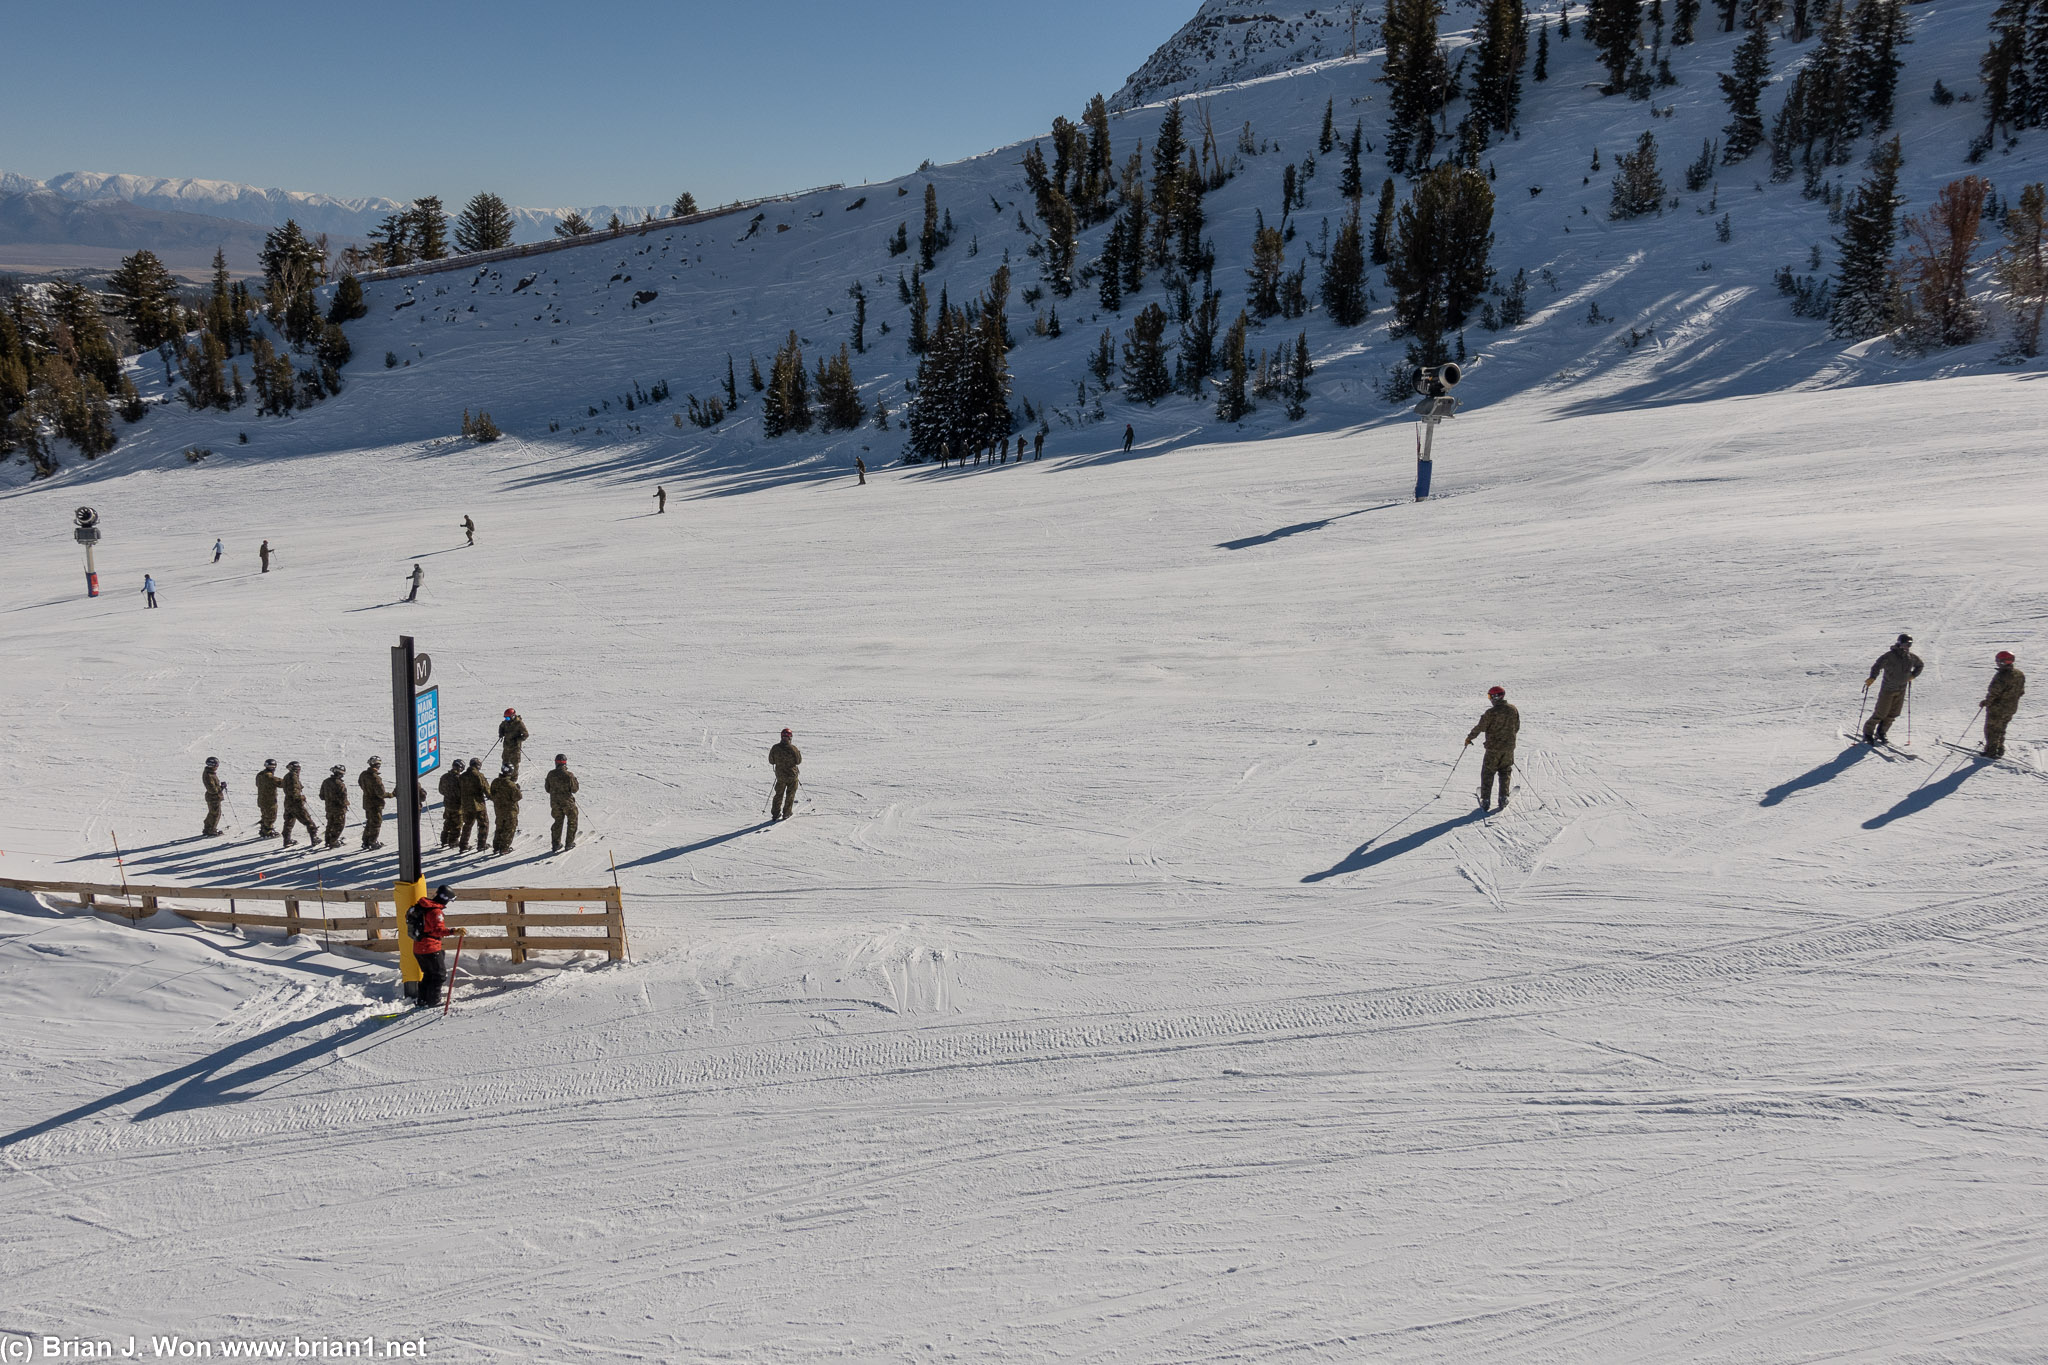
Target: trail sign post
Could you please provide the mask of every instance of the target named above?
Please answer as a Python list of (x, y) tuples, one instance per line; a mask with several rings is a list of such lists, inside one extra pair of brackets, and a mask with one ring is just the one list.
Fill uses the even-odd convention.
[(440, 765), (438, 687), (417, 691), (431, 675), (431, 657), (416, 652), (414, 638), (404, 635), (392, 650), (394, 744), (397, 757), (398, 852), (399, 864), (393, 899), (397, 918), (402, 989), (406, 998), (416, 998), (421, 974), (404, 921), (407, 911), (427, 894), (422, 863), (420, 778)]

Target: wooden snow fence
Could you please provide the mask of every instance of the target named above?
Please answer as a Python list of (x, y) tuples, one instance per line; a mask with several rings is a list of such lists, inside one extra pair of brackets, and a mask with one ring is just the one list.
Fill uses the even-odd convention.
[[(288, 935), (317, 935), (334, 945), (376, 952), (397, 952), (401, 926), (390, 889), (319, 889), (192, 887), (131, 883), (124, 885), (0, 879), (0, 886), (51, 899), (61, 906), (138, 920), (163, 909), (199, 924), (282, 930)], [(516, 964), (537, 952), (604, 951), (612, 962), (625, 959), (627, 949), (622, 897), (618, 888), (464, 887), (445, 917), (450, 930), (470, 930), (463, 938), (468, 950), (507, 950)], [(226, 909), (188, 909), (188, 902), (226, 903)], [(530, 909), (535, 906), (576, 906), (574, 911)], [(464, 909), (481, 902), (492, 904), (489, 910)]]

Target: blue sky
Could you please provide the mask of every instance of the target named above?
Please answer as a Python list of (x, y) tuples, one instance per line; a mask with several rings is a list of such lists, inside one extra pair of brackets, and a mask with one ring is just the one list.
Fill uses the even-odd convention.
[(882, 179), (1041, 132), (1059, 112), (1075, 118), (1089, 94), (1109, 92), (1197, 9), (1197, 0), (1042, 0), (1016, 6), (940, 0), (790, 1), (754, 4), (365, 1), (340, 5), (6, 1), (0, 14), (9, 90), (0, 124), (0, 168), (42, 178), (69, 169), (203, 177), (348, 196), (440, 194), (454, 205), (483, 188), (523, 205), (664, 203), (686, 187), (706, 203), (834, 181)]

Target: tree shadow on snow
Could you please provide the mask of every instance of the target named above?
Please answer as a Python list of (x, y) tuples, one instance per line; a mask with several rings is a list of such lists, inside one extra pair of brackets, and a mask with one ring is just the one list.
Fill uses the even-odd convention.
[(337, 1005), (308, 1018), (285, 1023), (225, 1047), (208, 1057), (171, 1070), (0, 1137), (0, 1149), (167, 1091), (131, 1118), (137, 1121), (254, 1098), (263, 1093), (260, 1082), (284, 1078), (303, 1062), (336, 1050), (379, 1029), (378, 1021), (367, 1019), (332, 1034), (306, 1041), (273, 1056), (262, 1055), (274, 1046), (352, 1013), (360, 1007)]
[(1291, 536), (1323, 529), (1337, 521), (1372, 512), (1401, 506), (1401, 502), (1387, 502), (1376, 506), (1358, 509), (1319, 520), (1300, 523), (1284, 527), (1259, 535), (1219, 543), (1217, 547), (1233, 551), (1272, 543)]
[(1969, 761), (1938, 781), (1924, 784), (1913, 791), (1888, 810), (1864, 822), (1864, 829), (1880, 829), (1897, 820), (1917, 813), (1955, 792), (1964, 782), (1989, 765), (1988, 761), (1982, 759)]
[(1771, 807), (1781, 803), (1793, 794), (1829, 782), (1872, 753), (1870, 747), (1860, 743), (1853, 743), (1839, 754), (1807, 772), (1770, 789), (1759, 802), (1760, 806)]
[(1370, 842), (1362, 845), (1333, 867), (1304, 877), (1303, 883), (1313, 883), (1373, 867), (1415, 850), (1463, 826), (1482, 820), (1485, 812), (1473, 810), (1376, 847)]
[(773, 822), (765, 819), (728, 833), (711, 837), (692, 844), (647, 855), (619, 866), (620, 871), (668, 861), (729, 842), (745, 835), (768, 827)]

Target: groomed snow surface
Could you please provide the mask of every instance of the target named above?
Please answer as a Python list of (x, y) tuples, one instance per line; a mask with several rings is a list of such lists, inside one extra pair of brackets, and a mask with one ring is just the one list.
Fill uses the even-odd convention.
[[(2001, 646), (2038, 669), (2047, 604), (2038, 377), (2009, 375), (1645, 408), (1482, 406), (1445, 429), (1434, 501), (1415, 505), (1407, 428), (1066, 454), (1021, 468), (911, 469), (769, 487), (592, 464), (579, 445), (420, 443), (215, 467), (140, 469), (0, 497), (0, 613), (8, 637), (0, 875), (112, 880), (115, 833), (138, 880), (384, 883), (389, 855), (286, 853), (246, 837), (262, 758), (350, 767), (388, 746), (387, 648), (403, 630), (433, 654), (454, 753), (483, 752), (507, 704), (532, 725), (524, 832), (511, 858), (432, 858), (432, 879), (506, 885), (623, 882), (635, 960), (481, 964), (446, 1019), (374, 1022), (393, 999), (390, 968), (299, 941), (85, 919), (12, 898), (0, 916), (0, 1330), (15, 1337), (426, 1337), (433, 1360), (2016, 1361), (2048, 1359), (2041, 777), (1951, 756)], [(1849, 746), (1864, 671), (1901, 628), (1925, 655), (1908, 759)], [(1506, 813), (1474, 817), (1475, 752), (1448, 772), (1492, 682), (1523, 708), (1519, 788)], [(537, 772), (561, 749), (583, 777), (584, 843), (547, 859)], [(767, 746), (787, 723), (807, 756), (798, 818), (766, 828)], [(241, 837), (200, 840), (199, 765), (212, 752), (229, 768)], [(101, 510), (104, 598), (86, 602), (67, 526), (74, 502)], [(2012, 756), (2043, 760), (2038, 689), (2013, 729)], [(429, 573), (419, 604), (396, 604), (414, 556)]]

